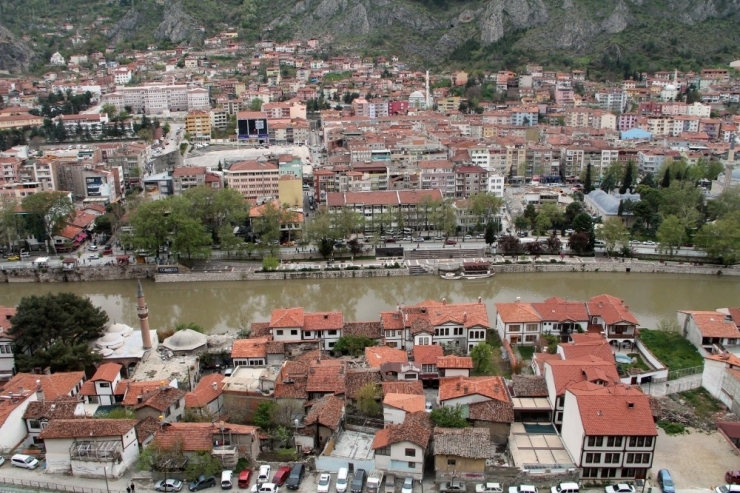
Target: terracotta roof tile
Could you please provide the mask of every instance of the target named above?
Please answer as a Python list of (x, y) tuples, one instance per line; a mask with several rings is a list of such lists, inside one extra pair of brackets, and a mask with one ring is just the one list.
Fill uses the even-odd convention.
[(268, 341), (266, 345), (266, 354), (285, 354), (285, 347), (284, 342), (280, 341)]
[(371, 367), (379, 368), (384, 363), (396, 362), (403, 363), (408, 363), (408, 356), (406, 352), (402, 350), (388, 347), (386, 346), (365, 347), (365, 356), (368, 362)]
[(232, 359), (239, 358), (266, 358), (266, 346), (268, 342), (268, 337), (260, 337), (258, 338), (237, 339), (233, 342), (231, 354)]
[(224, 376), (219, 373), (212, 373), (205, 376), (201, 379), (193, 390), (185, 395), (185, 408), (201, 408), (206, 406), (211, 402), (218, 398), (222, 393)]
[(0, 306), (0, 336), (3, 337), (13, 338), (6, 332), (11, 326), (10, 320), (16, 313), (16, 308), (10, 307)]
[(118, 382), (114, 390), (114, 395), (125, 395), (128, 389), (129, 381), (128, 379), (123, 379)]
[(276, 309), (272, 311), (271, 319), (269, 325), (270, 328), (287, 328), (304, 327), (304, 311), (302, 307), (298, 307), (296, 308), (286, 308)]
[(376, 368), (359, 368), (355, 369), (349, 369), (347, 370), (345, 379), (346, 397), (350, 399), (355, 399), (357, 392), (364, 386), (368, 384), (380, 384), (381, 380), (380, 371)]
[(319, 424), (333, 430), (337, 430), (340, 424), (341, 419), (344, 412), (344, 403), (342, 399), (329, 395), (314, 401), (306, 417), (305, 424), (308, 425)]
[(417, 445), (425, 449), (427, 448), (432, 431), (432, 424), (426, 412), (419, 412), (415, 413), (407, 413), (403, 424), (398, 424), (390, 425), (383, 429), (377, 432), (372, 444), (372, 449), (382, 448), (392, 444), (406, 441)]
[(514, 421), (514, 416), (513, 403), (510, 401), (502, 401), (493, 399), (483, 402), (473, 403), (469, 405), (469, 419), (476, 420), (503, 423), (510, 423)]
[(579, 382), (588, 381), (586, 374), (586, 370), (598, 369), (602, 372), (600, 376), (606, 379), (607, 384), (615, 385), (620, 382), (619, 375), (613, 362), (607, 362), (592, 356), (588, 356), (580, 359), (552, 361), (545, 362), (545, 372), (550, 371), (553, 376), (553, 380), (555, 387), (556, 395), (560, 395), (564, 394), (565, 390), (569, 385)]
[(91, 379), (92, 382), (99, 381), (103, 381), (112, 383), (116, 378), (120, 376), (120, 372), (123, 367), (117, 363), (110, 362), (102, 364), (97, 370)]
[(740, 338), (740, 331), (735, 323), (730, 316), (726, 316), (722, 313), (715, 311), (685, 311), (681, 313), (688, 313), (693, 319), (702, 336), (710, 338), (730, 338), (735, 339)]
[(313, 313), (306, 313), (304, 316), (304, 321), (303, 330), (340, 330), (344, 327), (343, 312), (315, 312)]
[(629, 307), (625, 305), (623, 300), (610, 295), (603, 294), (592, 298), (587, 305), (588, 311), (591, 316), (598, 316), (602, 318), (607, 325), (612, 325), (621, 322), (625, 322), (636, 325), (639, 323), (632, 313), (629, 311)]
[(136, 426), (137, 439), (140, 444), (144, 443), (149, 437), (154, 435), (160, 428), (161, 426), (157, 418), (150, 416), (138, 422)]
[(559, 344), (559, 350), (562, 351), (563, 359), (567, 360), (578, 359), (587, 356), (594, 356), (604, 361), (609, 362), (615, 361), (611, 346), (601, 334), (572, 334), (578, 336), (588, 336), (586, 337), (578, 337), (574, 338), (573, 342)]
[[(170, 448), (180, 444), (182, 445), (182, 450), (186, 452), (203, 451), (209, 451), (213, 448), (215, 441), (221, 439), (221, 430), (219, 424), (211, 423), (202, 423), (177, 422), (173, 423), (168, 423), (160, 429), (156, 430), (154, 441), (164, 448)], [(257, 433), (259, 429), (253, 426), (225, 423), (225, 429), (229, 430), (231, 434), (252, 435)]]
[(271, 332), (270, 330), (270, 326), (269, 322), (253, 322), (251, 325), (251, 332), (250, 337), (257, 338), (262, 337), (269, 336)]
[(29, 403), (23, 416), (23, 419), (41, 419), (45, 418), (50, 420), (55, 419), (73, 419), (77, 418), (75, 412), (81, 401), (77, 400), (70, 400), (69, 398), (61, 397), (56, 400), (34, 401)]
[[(163, 411), (177, 401), (185, 397), (186, 391), (165, 385), (160, 382), (142, 381), (144, 382), (129, 382), (128, 389), (122, 403), (124, 406), (131, 407), (138, 409), (145, 407), (151, 407), (159, 411)], [(138, 400), (141, 396), (141, 401)]]
[(443, 356), (443, 348), (439, 345), (414, 345), (412, 352), (414, 362), (418, 365), (436, 365), (438, 358)]
[(589, 436), (657, 436), (657, 431), (648, 397), (638, 387), (629, 387), (621, 385), (607, 387), (585, 386), (575, 386), (567, 390), (576, 396), (579, 411), (585, 434)]
[(459, 457), (473, 459), (485, 459), (491, 457), (493, 449), (490, 439), (490, 430), (487, 428), (446, 428), (434, 427), (434, 455), (442, 455)]
[(385, 396), (392, 393), (407, 394), (424, 395), (423, 384), (419, 379), (414, 381), (398, 381), (382, 382), (383, 395)]
[(536, 310), (529, 303), (515, 302), (513, 303), (496, 303), (495, 305), (498, 315), (504, 323), (539, 323), (542, 319)]
[(321, 359), (323, 360), (311, 362), (309, 366), (309, 371), (306, 386), (307, 392), (331, 392), (335, 394), (344, 394), (345, 390), (345, 380), (346, 362), (343, 360), (331, 360)]
[(344, 322), (343, 335), (356, 336), (362, 336), (374, 339), (380, 339), (382, 336), (381, 322)]
[(425, 411), (425, 395), (411, 394), (387, 393), (384, 398), (383, 404), (402, 410), (409, 413), (414, 412), (421, 412)]
[(83, 384), (80, 390), (79, 394), (82, 396), (92, 396), (97, 395), (97, 391), (95, 385), (95, 384), (92, 380), (88, 380)]
[(57, 419), (49, 422), (39, 436), (42, 439), (78, 438), (99, 437), (118, 437), (124, 435), (134, 428), (137, 422), (136, 420), (122, 419)]
[(541, 303), (532, 303), (531, 305), (541, 316), (543, 321), (566, 322), (581, 322), (588, 323), (589, 317), (586, 308), (585, 302), (567, 301), (561, 298), (553, 297)]
[(13, 376), (2, 388), (2, 392), (12, 392), (17, 393), (20, 388), (36, 391), (37, 386), (37, 381), (39, 381), (44, 394), (44, 398), (48, 400), (53, 400), (59, 397), (71, 395), (77, 385), (81, 383), (85, 376), (83, 371), (77, 372), (63, 372), (51, 374), (43, 374), (19, 373)]
[(533, 359), (539, 368), (541, 374), (544, 374), (544, 365), (545, 361), (562, 360), (562, 356), (560, 354), (540, 353), (534, 353)]
[(440, 369), (473, 369), (473, 362), (471, 357), (466, 357), (450, 355), (451, 356), (442, 356), (437, 358), (436, 366)]
[(458, 377), (444, 378), (440, 379), (439, 390), (439, 397), (441, 401), (445, 401), (465, 396), (474, 395), (480, 395), (492, 399), (496, 399), (505, 402), (511, 402), (506, 389), (506, 384), (502, 377), (494, 376), (492, 377)]

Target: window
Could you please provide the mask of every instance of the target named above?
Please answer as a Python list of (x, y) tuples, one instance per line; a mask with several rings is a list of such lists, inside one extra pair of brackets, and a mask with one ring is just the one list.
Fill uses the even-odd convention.
[(604, 478), (612, 478), (616, 477), (616, 473), (617, 469), (615, 468), (602, 468), (601, 471), (601, 477)]
[(0, 346), (0, 354), (13, 354), (12, 352), (11, 345), (9, 344), (3, 344), (1, 345)]
[(644, 454), (642, 454), (642, 461), (640, 461), (644, 464), (646, 464), (650, 463), (650, 454), (646, 453)]
[(621, 454), (619, 453), (606, 453), (604, 462), (607, 463), (619, 463), (621, 458)]
[(622, 444), (622, 437), (617, 437), (611, 436), (607, 438), (607, 446), (610, 447), (620, 447)]
[(632, 447), (652, 447), (652, 437), (645, 437), (641, 436), (639, 437), (630, 437), (629, 445)]
[(110, 388), (110, 383), (108, 382), (98, 382), (98, 385), (102, 388)]
[(411, 469), (415, 469), (416, 467), (416, 463), (414, 462), (408, 462), (408, 468)]
[(386, 446), (378, 449), (376, 449), (376, 455), (390, 456), (390, 447)]
[(171, 414), (170, 411), (169, 407), (164, 410), (164, 416), (167, 417)]
[(652, 447), (653, 443), (653, 437), (645, 437), (645, 446), (648, 447)]
[(512, 332), (518, 332), (521, 330), (521, 326), (517, 324), (515, 325), (510, 325), (509, 327), (509, 331)]
[(538, 324), (526, 324), (526, 329), (524, 329), (528, 332), (534, 332), (538, 331)]
[(456, 466), (456, 459), (448, 459), (447, 461), (447, 465), (450, 466)]
[(635, 454), (633, 453), (628, 453), (626, 459), (626, 463), (630, 464), (634, 463), (634, 458)]
[(600, 463), (601, 461), (601, 453), (587, 453), (586, 456), (585, 463)]
[(290, 335), (298, 335), (298, 331), (296, 330), (291, 330), (290, 333)]
[(180, 407), (180, 402), (179, 400), (174, 403), (174, 409), (179, 409)]
[(282, 336), (284, 331), (282, 330), (276, 330), (276, 335), (281, 336)]
[(583, 468), (583, 477), (594, 478), (598, 477), (598, 469), (596, 468)]
[(588, 441), (588, 446), (592, 446), (591, 447), (595, 446), (599, 447), (603, 445), (603, 437), (601, 436), (589, 436)]
[(524, 337), (524, 341), (527, 342), (534, 342), (537, 340), (537, 336), (535, 335), (527, 335)]
[(328, 333), (328, 335), (337, 335), (337, 330), (329, 330)]
[(415, 457), (416, 455), (416, 450), (412, 448), (406, 448), (405, 451), (405, 456), (411, 457)]
[(37, 420), (29, 420), (28, 423), (29, 428), (32, 429), (40, 429), (41, 427), (40, 422)]
[(623, 468), (622, 470), (621, 477), (624, 478), (631, 478), (635, 477), (636, 473), (636, 469), (634, 468)]

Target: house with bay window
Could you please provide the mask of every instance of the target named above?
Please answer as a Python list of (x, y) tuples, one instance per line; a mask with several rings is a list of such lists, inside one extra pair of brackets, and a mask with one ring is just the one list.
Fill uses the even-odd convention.
[(495, 306), (497, 311), (495, 328), (499, 335), (502, 341), (506, 340), (512, 345), (534, 345), (537, 341), (542, 330), (542, 318), (538, 312), (528, 303), (523, 303), (519, 300), (513, 303), (496, 303)]
[(653, 463), (657, 436), (657, 430), (649, 402), (649, 397), (637, 387), (620, 384), (606, 387), (586, 382), (569, 385), (564, 395), (564, 415), (561, 434), (564, 444), (574, 461), (582, 470), (582, 477), (592, 479), (621, 480), (645, 479)]
[(323, 350), (331, 350), (341, 336), (344, 323), (342, 312), (327, 312), (305, 313), (302, 307), (277, 309), (273, 310), (269, 324), (269, 330), (274, 341), (292, 343), (315, 341), (320, 344)]

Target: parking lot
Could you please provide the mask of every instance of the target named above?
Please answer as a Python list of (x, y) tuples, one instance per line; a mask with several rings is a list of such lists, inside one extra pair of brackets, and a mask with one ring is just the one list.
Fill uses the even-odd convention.
[(654, 481), (659, 469), (666, 468), (672, 473), (677, 491), (701, 489), (708, 490), (724, 483), (724, 475), (726, 471), (740, 468), (740, 459), (727, 442), (718, 432), (707, 433), (693, 431), (689, 434), (668, 436), (660, 428), (657, 442), (651, 477)]

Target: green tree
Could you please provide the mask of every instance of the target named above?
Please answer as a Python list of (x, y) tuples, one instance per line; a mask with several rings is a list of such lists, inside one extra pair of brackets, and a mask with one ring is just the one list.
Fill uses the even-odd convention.
[(500, 238), (498, 244), (498, 248), (502, 251), (504, 255), (509, 254), (513, 256), (519, 252), (521, 248), (521, 242), (517, 237), (509, 235), (505, 235)]
[(52, 372), (83, 370), (100, 360), (100, 355), (91, 351), (90, 342), (102, 336), (108, 320), (107, 314), (99, 308), (94, 306), (90, 300), (71, 293), (36, 295), (22, 298), (12, 319), (8, 334), (13, 337), (13, 352), (17, 369), (23, 372), (33, 371), (34, 368), (51, 368)]
[(336, 353), (357, 357), (363, 355), (366, 347), (371, 347), (377, 344), (376, 340), (363, 336), (346, 335), (339, 338), (334, 345), (333, 350)]
[(276, 257), (269, 254), (264, 256), (262, 263), (263, 270), (268, 271), (273, 271), (277, 269), (280, 264), (280, 260)]
[(172, 249), (182, 257), (190, 258), (208, 258), (212, 252), (212, 238), (203, 225), (198, 220), (186, 215), (182, 212), (173, 215), (172, 225), (174, 230), (172, 237)]
[(659, 249), (662, 254), (666, 252), (671, 256), (673, 256), (676, 249), (680, 247), (684, 240), (686, 235), (686, 231), (680, 219), (673, 215), (668, 215), (662, 222), (658, 228), (657, 233), (657, 239), (659, 243)]
[(457, 218), (451, 202), (452, 201), (446, 200), (440, 206), (433, 214), (433, 220), (436, 226), (437, 230), (441, 232), (445, 237), (445, 240), (451, 236), (454, 236), (457, 228)]
[(705, 251), (710, 257), (721, 259), (726, 265), (738, 263), (740, 260), (740, 208), (726, 215), (712, 223), (708, 223), (702, 226), (695, 238), (696, 245)]
[(165, 122), (163, 126), (162, 127), (162, 132), (164, 137), (168, 137), (166, 136), (170, 133), (171, 129), (169, 122)]
[(492, 350), (491, 346), (484, 342), (481, 342), (474, 346), (470, 352), (470, 356), (473, 362), (473, 375), (490, 375), (493, 373), (492, 356)]
[(26, 213), (36, 216), (43, 224), (46, 244), (48, 253), (52, 250), (56, 253), (53, 240), (53, 236), (62, 230), (74, 212), (74, 206), (66, 192), (41, 192), (26, 196), (22, 201), (21, 206)]
[(131, 240), (134, 247), (156, 252), (165, 244), (172, 227), (170, 215), (172, 211), (168, 200), (158, 200), (141, 203), (131, 214), (130, 223), (133, 230)]
[(430, 418), (435, 425), (436, 426), (446, 428), (463, 428), (471, 426), (464, 417), (463, 412), (463, 408), (459, 404), (453, 407), (447, 406), (438, 407), (430, 412)]
[(378, 417), (382, 416), (382, 408), (379, 402), (382, 396), (382, 391), (379, 385), (374, 383), (368, 383), (363, 386), (357, 391), (356, 400), (358, 409), (364, 414), (370, 417)]
[(628, 161), (625, 167), (624, 174), (619, 192), (623, 194), (627, 193), (632, 187), (634, 179), (634, 175), (636, 172), (635, 165), (632, 161)]
[(619, 186), (624, 173), (622, 164), (618, 162), (612, 162), (607, 169), (601, 179), (600, 189), (608, 193)]
[(221, 235), (231, 230), (233, 235), (233, 226), (244, 223), (248, 215), (249, 205), (241, 194), (235, 189), (230, 188), (220, 189), (204, 186), (199, 186), (187, 189), (182, 196), (188, 203), (188, 211), (205, 226), (220, 244)]
[(496, 240), (496, 232), (494, 224), (490, 221), (486, 226), (484, 235), (485, 243), (490, 247)]
[(556, 235), (554, 231), (545, 241), (545, 246), (549, 253), (554, 254), (561, 252), (562, 248), (562, 243), (560, 239)]
[(601, 225), (603, 226), (596, 231), (596, 238), (604, 241), (606, 250), (611, 254), (618, 250), (622, 249), (629, 244), (630, 233), (619, 218), (609, 218)]
[(145, 448), (140, 454), (137, 463), (138, 469), (144, 471), (155, 471), (168, 473), (169, 472), (182, 470), (185, 466), (188, 460), (183, 451), (182, 439), (178, 439), (172, 446), (166, 447), (155, 441)]
[(260, 98), (256, 98), (249, 102), (249, 110), (254, 112), (258, 112), (262, 110), (263, 100), (259, 99)]
[(584, 194), (586, 194), (590, 193), (593, 189), (592, 168), (592, 166), (589, 162), (586, 169), (586, 173), (584, 181)]
[(700, 211), (703, 207), (703, 196), (701, 190), (692, 183), (686, 182), (674, 181), (668, 188), (661, 190), (659, 206), (659, 213), (664, 217), (672, 215), (676, 216), (682, 225), (687, 231), (696, 228), (702, 215)]
[(530, 226), (530, 221), (523, 215), (519, 215), (514, 218), (514, 228), (518, 231), (526, 231)]
[(333, 228), (339, 238), (350, 238), (352, 234), (359, 232), (363, 225), (364, 218), (360, 213), (356, 212), (350, 207), (342, 207), (340, 210), (331, 215), (332, 218)]
[(114, 120), (118, 112), (115, 106), (111, 104), (104, 104), (101, 108), (101, 113), (106, 114), (111, 122)]
[(525, 208), (523, 212), (523, 216), (529, 221), (529, 227), (535, 230), (536, 226), (536, 221), (538, 214), (534, 204), (529, 203)]
[(209, 476), (217, 476), (219, 472), (223, 469), (223, 465), (220, 459), (209, 452), (211, 451), (198, 451), (191, 455), (188, 460), (185, 470), (185, 478), (190, 481), (196, 480), (200, 475)]
[(273, 415), (276, 405), (275, 401), (262, 401), (257, 407), (252, 418), (254, 425), (264, 430), (270, 430), (274, 426)]
[(571, 250), (577, 254), (580, 255), (588, 251), (590, 247), (590, 237), (588, 233), (582, 232), (577, 232), (570, 235), (568, 239), (568, 245)]
[(486, 225), (498, 219), (501, 207), (504, 205), (503, 199), (494, 195), (485, 192), (481, 192), (473, 195), (469, 200), (471, 212), (478, 218), (479, 223)]
[(707, 202), (707, 219), (711, 221), (713, 220), (722, 218), (729, 214), (740, 210), (740, 188), (734, 187), (724, 191), (722, 193), (712, 200)]
[(572, 225), (573, 221), (576, 216), (584, 211), (583, 204), (575, 200), (566, 206), (564, 218), (564, 222), (568, 225)]
[[(17, 204), (14, 200), (10, 200), (3, 197), (0, 201), (0, 230), (2, 233), (2, 243), (10, 248), (20, 239), (25, 226), (24, 216), (18, 213)], [(40, 221), (40, 218), (36, 217), (37, 221)]]
[(193, 330), (193, 331), (205, 334), (205, 329), (201, 326), (193, 322), (188, 322), (186, 323), (182, 322), (175, 325), (174, 329), (175, 332), (183, 330)]
[(584, 233), (591, 234), (593, 231), (593, 221), (588, 213), (583, 212), (574, 217), (572, 226), (575, 232), (580, 233)]

